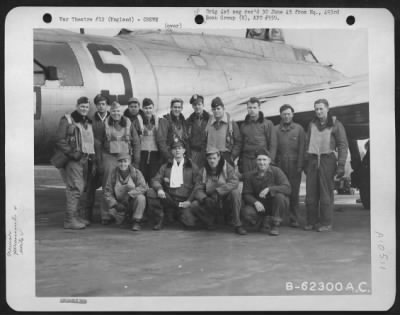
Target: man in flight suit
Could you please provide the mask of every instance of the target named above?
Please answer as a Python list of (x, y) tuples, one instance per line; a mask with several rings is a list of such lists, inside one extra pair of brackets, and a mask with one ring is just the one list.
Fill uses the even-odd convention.
[(131, 165), (131, 156), (127, 153), (118, 154), (118, 166), (111, 172), (106, 185), (104, 194), (106, 199), (110, 214), (114, 217), (117, 223), (122, 223), (125, 217), (130, 217), (132, 220), (132, 231), (140, 231), (141, 227), (140, 225), (146, 205), (146, 199), (145, 195), (148, 187), (141, 172)]
[(128, 118), (129, 118), (135, 129), (138, 135), (140, 136), (142, 135), (143, 127), (143, 113), (140, 108), (140, 103), (138, 99), (134, 97), (133, 97), (128, 100), (128, 107), (124, 112), (124, 116)]
[(101, 161), (102, 147), (101, 143), (102, 141), (101, 137), (104, 131), (104, 123), (106, 119), (110, 114), (107, 110), (108, 104), (108, 99), (104, 96), (100, 94), (95, 96), (94, 101), (97, 110), (94, 114), (92, 121), (92, 125), (94, 137), (95, 144), (96, 160), (96, 164), (92, 164), (89, 169), (95, 168), (95, 172), (90, 172), (88, 180), (87, 192), (86, 207), (85, 219), (92, 222), (93, 216), (93, 208), (95, 203), (95, 199), (96, 193), (97, 188), (101, 187), (103, 180), (103, 171), (102, 166), (97, 162)]
[(214, 229), (213, 225), (219, 209), (223, 210), (224, 214), (232, 218), (232, 223), (235, 233), (241, 235), (245, 235), (246, 231), (242, 226), (240, 219), (241, 197), (238, 187), (239, 181), (234, 168), (225, 159), (221, 157), (221, 153), (216, 149), (211, 148), (207, 152), (207, 158), (206, 165), (200, 171), (197, 182), (195, 195), (201, 206), (192, 209), (194, 216), (204, 223), (208, 229)]
[(256, 170), (249, 172), (244, 175), (244, 184), (242, 193), (245, 204), (242, 210), (243, 220), (251, 225), (258, 225), (261, 232), (265, 232), (275, 236), (279, 235), (279, 229), (282, 213), (286, 212), (289, 205), (289, 196), (291, 191), (290, 184), (286, 176), (280, 168), (271, 165), (271, 159), (268, 152), (264, 149), (260, 149), (256, 154), (256, 160), (257, 166)]
[[(329, 102), (325, 99), (320, 99), (314, 102), (314, 106), (316, 117), (310, 122), (306, 136), (306, 164), (305, 169), (307, 177), (306, 182), (306, 195), (307, 223), (303, 229), (310, 230), (314, 229), (320, 232), (328, 231), (332, 231), (332, 223), (334, 200), (334, 179), (335, 173), (338, 178), (343, 177), (348, 151), (348, 144), (345, 130), (341, 122), (329, 114)], [(336, 159), (335, 151), (339, 151)]]
[(277, 137), (278, 146), (276, 158), (276, 163), (282, 170), (288, 178), (291, 186), (289, 222), (291, 227), (299, 227), (298, 219), (299, 201), (299, 191), (301, 180), (301, 174), (303, 169), (305, 140), (305, 133), (303, 127), (293, 121), (294, 110), (292, 106), (285, 103), (280, 109), (281, 121), (279, 125), (275, 126)]
[(148, 201), (148, 209), (152, 211), (152, 215), (155, 220), (155, 224), (152, 230), (159, 230), (163, 227), (164, 213), (168, 215), (170, 219), (177, 220), (182, 223), (185, 227), (191, 227), (195, 225), (195, 219), (190, 208), (198, 206), (194, 199), (194, 189), (198, 172), (197, 166), (184, 156), (185, 152), (185, 146), (182, 141), (176, 140), (171, 147), (171, 153), (173, 158), (166, 163), (162, 165), (156, 176), (152, 180), (152, 189), (149, 190), (147, 195)]
[(64, 219), (64, 229), (84, 229), (89, 223), (87, 220), (79, 216), (80, 200), (86, 184), (88, 168), (88, 161), (95, 158), (94, 139), (91, 120), (87, 116), (89, 109), (89, 101), (87, 97), (80, 97), (77, 101), (76, 110), (69, 114), (64, 115), (60, 120), (56, 135), (56, 148), (67, 156), (68, 160), (64, 168), (60, 168), (61, 175), (66, 185), (66, 198), (67, 204)]
[(242, 139), (238, 125), (232, 118), (229, 113), (225, 111), (225, 106), (220, 97), (217, 97), (212, 100), (211, 104), (213, 116), (211, 118), (206, 128), (207, 139), (206, 152), (212, 149), (217, 149), (226, 161), (233, 166), (235, 165), (235, 161), (239, 156), (242, 144)]
[(271, 159), (274, 161), (277, 147), (276, 131), (272, 122), (266, 118), (265, 118), (263, 113), (260, 109), (260, 102), (258, 98), (252, 96), (247, 103), (248, 116), (247, 114), (244, 121), (241, 125), (240, 130), (242, 139), (241, 158), (241, 172), (244, 174), (255, 169), (256, 167), (256, 161), (255, 154), (258, 150), (263, 148), (269, 150)]
[(186, 122), (188, 127), (188, 143), (190, 150), (191, 158), (194, 163), (200, 168), (204, 166), (206, 158), (205, 159), (206, 137), (206, 129), (208, 122), (210, 118), (210, 114), (204, 110), (204, 98), (200, 95), (194, 94), (190, 100), (194, 111), (189, 117)]
[(172, 144), (178, 141), (184, 142), (186, 147), (187, 142), (188, 134), (186, 121), (182, 113), (183, 107), (183, 100), (179, 98), (175, 98), (171, 100), (170, 107), (170, 113), (165, 115), (160, 121), (159, 127), (157, 131), (157, 135), (158, 147), (161, 153), (163, 160), (166, 161), (171, 160), (173, 157), (171, 152), (171, 148)]
[[(127, 117), (122, 116), (121, 105), (117, 102), (113, 102), (110, 109), (110, 116), (106, 119), (103, 133), (101, 137), (102, 140), (101, 145), (102, 149), (101, 164), (104, 171), (102, 187), (105, 187), (106, 181), (109, 177), (111, 172), (118, 166), (117, 156), (122, 153), (129, 154), (132, 156), (132, 164), (137, 168), (139, 167), (140, 159), (140, 140), (135, 129)], [(111, 223), (112, 219), (108, 213), (106, 200), (103, 191), (103, 203), (101, 216), (102, 220), (102, 224), (107, 224)]]

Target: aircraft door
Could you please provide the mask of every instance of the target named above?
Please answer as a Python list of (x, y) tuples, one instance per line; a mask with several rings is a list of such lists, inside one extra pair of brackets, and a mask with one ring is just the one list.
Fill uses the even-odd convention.
[(55, 134), (59, 120), (66, 112), (71, 112), (74, 108), (75, 101), (84, 94), (82, 74), (75, 55), (70, 46), (64, 42), (57, 42), (35, 41), (34, 46), (34, 85), (33, 89), (34, 95), (34, 127), (35, 149), (35, 158), (40, 159), (40, 156), (49, 156), (53, 148)]

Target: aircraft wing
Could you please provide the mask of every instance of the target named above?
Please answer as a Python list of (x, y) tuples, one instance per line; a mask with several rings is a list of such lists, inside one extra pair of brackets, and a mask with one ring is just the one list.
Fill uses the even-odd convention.
[[(313, 112), (313, 107), (314, 103), (317, 99), (324, 98), (328, 100), (331, 109), (338, 107), (347, 107), (353, 105), (366, 104), (367, 106), (369, 102), (368, 79), (368, 75), (364, 75), (331, 82), (299, 86), (288, 86), (283, 84), (279, 85), (278, 83), (273, 86), (257, 87), (252, 88), (252, 91), (241, 91), (240, 97), (234, 99), (232, 95), (223, 97), (228, 105), (233, 116), (237, 120), (243, 120), (246, 111), (246, 103), (250, 96), (255, 96), (260, 99), (262, 110), (267, 117), (279, 116), (279, 108), (284, 104), (288, 104), (292, 105), (296, 113), (307, 112)], [(260, 91), (264, 88), (266, 92)]]

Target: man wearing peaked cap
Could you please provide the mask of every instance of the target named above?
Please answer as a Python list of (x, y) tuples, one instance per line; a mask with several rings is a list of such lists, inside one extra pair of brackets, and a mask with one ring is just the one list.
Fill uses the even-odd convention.
[(170, 103), (170, 113), (165, 115), (160, 121), (159, 127), (157, 131), (157, 136), (158, 146), (164, 161), (172, 160), (171, 150), (170, 152), (171, 146), (175, 139), (179, 139), (187, 144), (188, 136), (187, 124), (185, 118), (182, 113), (183, 107), (183, 100), (179, 98), (173, 98)]
[(205, 162), (206, 136), (206, 129), (208, 122), (210, 118), (210, 114), (204, 110), (204, 97), (195, 93), (191, 98), (190, 102), (193, 108), (193, 113), (189, 116), (187, 120), (188, 134), (188, 144), (190, 153), (190, 157), (195, 164), (200, 168), (204, 166)]
[(288, 104), (285, 104), (280, 107), (280, 112), (281, 120), (279, 124), (274, 127), (277, 135), (277, 144), (276, 165), (285, 173), (289, 180), (291, 185), (292, 191), (291, 190), (289, 212), (287, 216), (291, 227), (299, 227), (298, 217), (299, 205), (299, 192), (304, 161), (305, 141), (305, 133), (303, 127), (297, 123), (293, 122), (294, 110), (292, 106)]
[(210, 119), (206, 128), (207, 140), (206, 150), (211, 147), (217, 148), (221, 153), (222, 156), (229, 164), (234, 165), (235, 161), (239, 156), (242, 143), (242, 139), (239, 128), (236, 122), (231, 118), (229, 113), (225, 111), (224, 105), (220, 97), (217, 97), (212, 100), (211, 104), (213, 115)]
[(270, 153), (270, 157), (274, 162), (277, 142), (273, 122), (264, 117), (263, 113), (260, 109), (260, 103), (259, 99), (255, 97), (251, 97), (247, 103), (247, 109), (248, 113), (240, 127), (241, 136), (242, 136), (243, 145), (241, 149), (240, 164), (240, 168), (243, 174), (253, 170), (257, 167), (254, 155), (256, 151), (262, 148), (266, 148)]
[(266, 232), (274, 236), (279, 235), (279, 227), (281, 220), (281, 215), (285, 212), (289, 205), (289, 197), (291, 190), (290, 184), (285, 174), (277, 167), (271, 165), (270, 154), (264, 147), (255, 152), (257, 167), (255, 170), (248, 172), (244, 175), (244, 182), (242, 195), (244, 202), (242, 209), (242, 218), (247, 224), (255, 226), (259, 225), (260, 232)]
[(149, 190), (147, 195), (148, 201), (148, 209), (153, 212), (151, 214), (155, 221), (154, 230), (159, 230), (163, 227), (164, 217), (166, 215), (171, 224), (175, 219), (187, 227), (195, 226), (195, 219), (192, 213), (192, 208), (199, 205), (194, 199), (194, 189), (198, 172), (197, 166), (184, 156), (185, 150), (183, 142), (179, 140), (175, 140), (171, 145), (171, 153), (174, 158), (162, 165), (157, 173), (152, 180), (152, 189)]
[(139, 136), (141, 136), (143, 131), (143, 112), (140, 108), (140, 103), (137, 97), (131, 97), (128, 101), (128, 107), (124, 112), (124, 116), (128, 117), (130, 120)]
[(117, 224), (121, 224), (125, 217), (132, 221), (132, 231), (139, 231), (141, 228), (141, 223), (146, 205), (146, 199), (145, 195), (148, 187), (141, 172), (130, 164), (131, 160), (130, 153), (122, 152), (117, 155), (118, 166), (109, 174), (105, 188), (104, 195), (107, 203), (109, 214), (116, 220)]

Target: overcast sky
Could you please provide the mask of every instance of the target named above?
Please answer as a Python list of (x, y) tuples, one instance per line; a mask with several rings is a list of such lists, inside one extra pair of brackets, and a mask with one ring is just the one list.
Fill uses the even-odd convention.
[[(347, 30), (334, 30), (284, 29), (285, 42), (292, 45), (310, 48), (320, 62), (328, 62), (332, 63), (334, 68), (347, 76), (353, 76), (368, 73), (368, 43), (367, 30), (363, 29)], [(246, 30), (203, 30), (200, 31), (205, 33), (225, 35), (239, 37), (245, 37)], [(86, 34), (91, 34), (113, 36), (117, 34), (120, 29), (85, 29)], [(199, 33), (199, 30), (182, 30)]]

